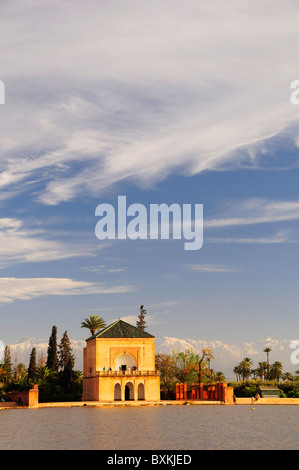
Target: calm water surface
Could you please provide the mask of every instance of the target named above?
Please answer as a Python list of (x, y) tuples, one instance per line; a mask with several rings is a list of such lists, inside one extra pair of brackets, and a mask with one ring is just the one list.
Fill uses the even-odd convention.
[(235, 406), (153, 406), (137, 408), (130, 407), (100, 408), (93, 407), (75, 408), (65, 408), (4, 410), (0, 411), (0, 450), (39, 450), (94, 450), (100, 449), (115, 450), (153, 450), (234, 449), (299, 449), (299, 407), (290, 405), (284, 406), (256, 406), (253, 411), (251, 406), (239, 405)]

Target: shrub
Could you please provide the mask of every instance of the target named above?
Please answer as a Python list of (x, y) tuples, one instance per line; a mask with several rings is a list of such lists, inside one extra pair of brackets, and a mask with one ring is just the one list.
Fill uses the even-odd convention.
[(227, 384), (234, 387), (234, 395), (237, 397), (250, 397), (255, 396), (258, 390), (259, 385), (255, 383), (249, 382), (239, 382), (241, 383)]

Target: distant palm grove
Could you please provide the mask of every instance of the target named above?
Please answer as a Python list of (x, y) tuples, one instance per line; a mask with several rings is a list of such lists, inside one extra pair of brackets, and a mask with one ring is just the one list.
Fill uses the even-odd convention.
[(266, 355), (266, 361), (259, 362), (256, 368), (253, 367), (253, 362), (249, 357), (245, 357), (233, 370), (236, 377), (236, 382), (230, 383), (234, 388), (236, 396), (254, 396), (257, 391), (260, 384), (276, 385), (280, 390), (280, 397), (295, 398), (299, 398), (299, 370), (296, 370), (294, 374), (288, 372), (284, 372), (282, 362), (276, 361), (271, 364), (269, 358), (270, 358), (271, 348), (267, 347), (263, 351)]

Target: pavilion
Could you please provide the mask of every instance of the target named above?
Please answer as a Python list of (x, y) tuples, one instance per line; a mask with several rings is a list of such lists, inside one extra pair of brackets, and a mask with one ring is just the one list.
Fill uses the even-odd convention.
[(83, 400), (104, 402), (134, 400), (160, 401), (160, 375), (155, 369), (155, 337), (150, 334), (119, 319), (107, 327), (97, 332), (86, 340), (86, 346), (83, 351)]

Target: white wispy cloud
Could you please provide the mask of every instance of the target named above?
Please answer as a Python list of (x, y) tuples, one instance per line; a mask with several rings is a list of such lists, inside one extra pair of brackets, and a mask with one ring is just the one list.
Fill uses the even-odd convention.
[[(294, 221), (299, 219), (299, 201), (273, 201), (265, 199), (260, 199), (255, 198), (235, 203), (231, 203), (228, 209), (224, 207), (222, 214), (226, 215), (225, 217), (221, 216), (204, 220), (204, 228), (217, 228), (235, 226), (241, 226), (270, 223)], [(230, 214), (236, 214), (235, 216), (231, 216)]]
[(105, 265), (102, 265), (98, 266), (93, 266), (81, 268), (79, 269), (85, 272), (90, 272), (102, 274), (108, 273), (112, 274), (117, 273), (124, 272), (126, 268), (124, 267), (122, 267), (112, 268)]
[[(295, 0), (278, 1), (269, 8), (268, 0), (254, 0), (247, 4), (221, 1), (201, 2), (190, 0), (183, 2), (130, 0), (126, 2), (59, 1), (25, 0), (17, 7), (12, 1), (2, 4), (0, 22), (3, 40), (1, 63), (6, 90), (6, 105), (1, 107), (0, 119), (2, 134), (0, 145), (0, 188), (6, 191), (5, 198), (22, 191), (29, 191), (43, 204), (51, 205), (71, 200), (83, 193), (97, 195), (111, 184), (127, 179), (148, 188), (175, 170), (189, 176), (208, 169), (212, 170), (240, 164), (244, 157), (255, 164), (257, 156), (256, 144), (280, 133), (298, 120), (298, 109), (290, 103), (290, 82), (297, 77), (297, 65), (294, 59), (294, 45), (299, 37), (297, 18), (299, 7)], [(295, 129), (289, 136), (296, 143), (297, 133)], [(265, 35), (265, 14), (268, 20)]]
[(0, 278), (0, 303), (11, 303), (17, 300), (29, 300), (33, 298), (44, 296), (53, 295), (57, 296), (76, 295), (105, 294), (127, 293), (132, 291), (134, 287), (127, 285), (113, 286), (109, 286), (99, 283), (95, 283), (75, 280), (67, 278), (4, 278)]
[(4, 267), (17, 263), (54, 261), (83, 256), (93, 256), (95, 251), (83, 243), (80, 244), (80, 250), (76, 245), (76, 241), (71, 245), (65, 242), (49, 239), (45, 230), (28, 228), (25, 222), (19, 219), (13, 218), (0, 218), (0, 267)]
[(214, 243), (224, 243), (231, 244), (229, 243), (244, 244), (270, 244), (293, 243), (299, 243), (299, 239), (293, 239), (291, 230), (282, 230), (277, 233), (273, 235), (261, 237), (242, 237), (244, 238), (236, 237), (207, 237), (205, 242)]
[(209, 272), (234, 272), (239, 271), (239, 270), (232, 268), (225, 267), (225, 266), (209, 264), (207, 265), (201, 264), (189, 264), (185, 266), (188, 270), (204, 272), (206, 273)]

